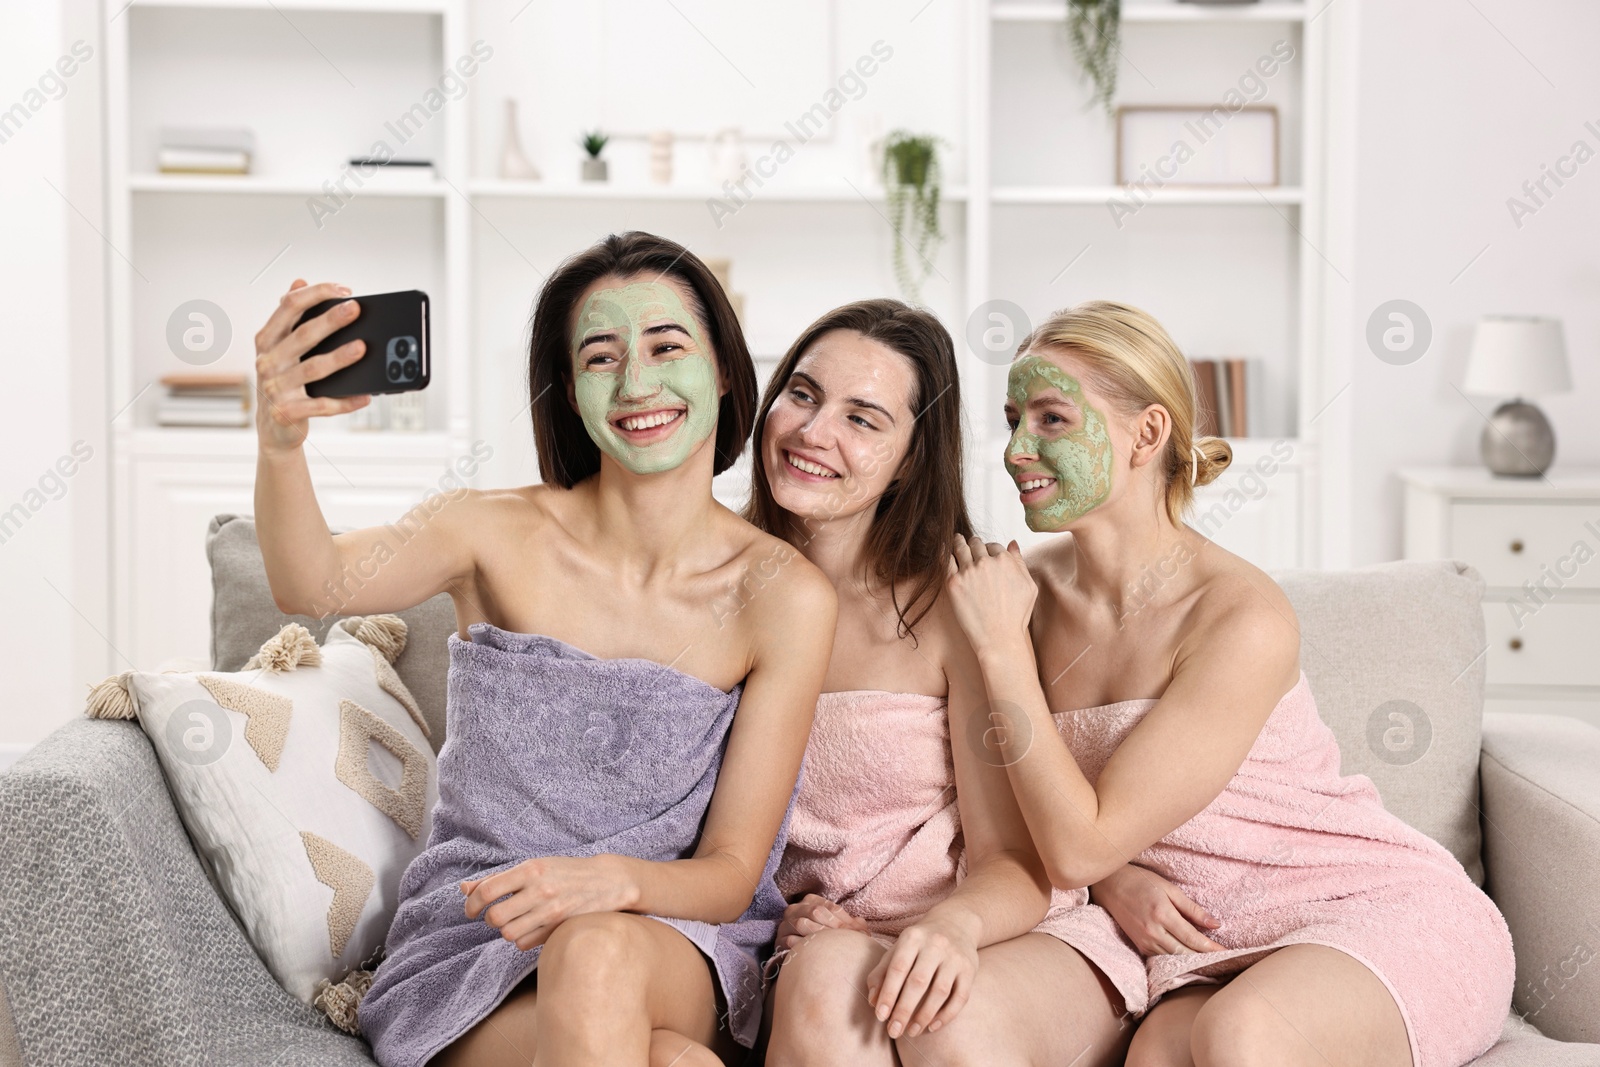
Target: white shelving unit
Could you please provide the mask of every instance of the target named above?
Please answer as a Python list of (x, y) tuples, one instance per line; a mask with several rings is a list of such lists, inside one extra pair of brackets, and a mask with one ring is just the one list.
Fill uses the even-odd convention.
[[(209, 299), (229, 312), (233, 343), (211, 368), (253, 373), (252, 336), (295, 271), (317, 281), (330, 263), (352, 274), (392, 279), (391, 289), (421, 285), (436, 297), (432, 333), (435, 386), (428, 391), (425, 433), (355, 432), (341, 419), (315, 421), (306, 454), (325, 514), (334, 527), (390, 523), (445, 478), (472, 441), (467, 337), (469, 207), (448, 184), (467, 178), (467, 114), (440, 113), (421, 130), (442, 180), (366, 180), (347, 205), (328, 198), (324, 183), (338, 180), (346, 158), (333, 142), (368, 144), (383, 133), (381, 119), (407, 107), (410, 87), (433, 77), (466, 47), (461, 0), (158, 0), (105, 0), (106, 14), (109, 309), (112, 422), (112, 644), (140, 664), (208, 657), (209, 573), (204, 552), (205, 525), (213, 513), (253, 511), (255, 430), (160, 427), (154, 421), (160, 374), (187, 368), (166, 351), (166, 317), (188, 299)], [(171, 175), (154, 170), (159, 128), (166, 125), (249, 125), (258, 131), (256, 166), (248, 177)], [(374, 64), (338, 63), (309, 43), (308, 26), (317, 37), (358, 28), (392, 57)], [(338, 209), (320, 225), (307, 208), (315, 197)], [(322, 99), (350, 89), (359, 100), (329, 108)], [(339, 128), (333, 138), (317, 138), (312, 115)]]
[[(1267, 88), (1279, 110), (1281, 185), (1237, 188), (1169, 186), (1138, 194), (1139, 214), (1124, 227), (1109, 222), (1108, 204), (1129, 199), (1129, 190), (1107, 182), (1114, 167), (1114, 124), (1081, 110), (1086, 101), (1066, 50), (1063, 5), (1052, 0), (1000, 0), (967, 8), (966, 290), (971, 308), (995, 298), (1018, 302), (1034, 321), (1054, 308), (1098, 295), (1122, 299), (1152, 309), (1191, 356), (1251, 356), (1265, 360), (1272, 420), (1251, 439), (1233, 441), (1236, 459), (1230, 473), (1198, 494), (1197, 520), (1208, 536), (1266, 567), (1305, 566), (1319, 560), (1317, 410), (1304, 383), (1320, 381), (1324, 268), (1316, 248), (1324, 217), (1321, 175), (1326, 48), (1314, 7), (1299, 3), (1189, 4), (1166, 0), (1123, 3), (1118, 102), (1213, 107), (1267, 41), (1290, 41), (1295, 54)], [(1013, 487), (996, 461), (1004, 447), (1003, 425), (973, 421), (979, 456), (970, 480), (985, 496), (990, 519), (1016, 509)], [(1186, 255), (1196, 269), (1193, 283), (1241, 317), (1262, 320), (1255, 329), (1203, 329), (1174, 262)], [(1018, 261), (1043, 266), (1047, 256), (1027, 254), (1029, 239), (1054, 242), (1050, 271), (1089, 270), (1101, 281), (1059, 296), (1054, 281), (1020, 280)], [(1004, 402), (1004, 372), (980, 367), (966, 387), (996, 412)], [(1216, 250), (1216, 267), (1207, 272), (1195, 247)], [(1017, 179), (1062, 173), (1063, 182)], [(1274, 280), (1278, 263), (1291, 280)], [(1070, 149), (1050, 144), (1071, 137)], [(1018, 530), (1024, 545), (1035, 537)]]
[[(605, 183), (563, 184), (540, 181), (514, 181), (498, 179), (477, 179), (468, 183), (467, 190), (474, 198), (513, 198), (602, 201), (625, 200), (702, 202), (726, 195), (721, 189), (708, 186), (665, 185), (661, 186), (618, 186)], [(763, 202), (810, 203), (830, 203), (881, 202), (885, 194), (880, 186), (852, 186), (841, 184), (836, 186), (775, 187), (761, 191), (760, 198)], [(959, 186), (941, 188), (941, 199), (958, 203), (966, 198), (966, 190)]]
[[(142, 662), (204, 654), (204, 520), (217, 511), (252, 511), (255, 432), (156, 427), (154, 379), (182, 366), (165, 349), (166, 318), (182, 301), (204, 297), (236, 312), (226, 369), (253, 369), (251, 336), (290, 277), (341, 278), (367, 292), (420, 286), (434, 295), (434, 370), (424, 434), (360, 433), (317, 419), (307, 453), (332, 525), (391, 522), (480, 441), (496, 449), (478, 484), (512, 484), (536, 479), (525, 393), (527, 314), (549, 268), (608, 231), (647, 228), (734, 263), (733, 289), (745, 295), (745, 329), (762, 375), (814, 315), (847, 300), (894, 293), (884, 191), (849, 146), (858, 107), (893, 115), (879, 130), (941, 122), (944, 242), (925, 294), (962, 349), (974, 513), (991, 535), (1029, 537), (1000, 460), (1004, 371), (964, 353), (967, 318), (988, 299), (1013, 299), (1035, 317), (1087, 296), (1112, 296), (1149, 306), (1193, 355), (1256, 355), (1268, 362), (1272, 424), (1262, 438), (1235, 442), (1236, 470), (1201, 494), (1211, 536), (1269, 567), (1317, 562), (1319, 442), (1311, 383), (1322, 381), (1325, 270), (1314, 250), (1324, 225), (1325, 24), (1316, 6), (1270, 1), (1223, 6), (1152, 0), (1124, 3), (1122, 94), (1130, 103), (1213, 104), (1248, 59), (1277, 37), (1292, 41), (1297, 57), (1271, 85), (1284, 124), (1278, 187), (1158, 189), (1123, 232), (1110, 229), (1105, 205), (1128, 191), (1111, 184), (1113, 128), (1087, 101), (1065, 44), (1060, 0), (966, 0), (919, 15), (914, 44), (895, 26), (896, 62), (796, 161), (724, 223), (706, 210), (723, 192), (697, 171), (694, 139), (679, 141), (677, 182), (649, 184), (637, 140), (616, 143), (610, 183), (578, 182), (572, 132), (605, 118), (582, 110), (601, 91), (571, 82), (577, 55), (569, 33), (604, 22), (591, 8), (535, 5), (516, 17), (485, 0), (133, 0), (105, 0), (110, 381), (113, 421), (113, 644)], [(434, 159), (439, 178), (365, 181), (347, 205), (326, 198), (349, 156), (376, 138), (481, 37), (492, 41), (496, 56), (396, 154)], [(155, 171), (156, 135), (164, 125), (251, 125), (259, 138), (256, 165), (246, 178), (168, 175)], [(495, 178), (505, 96), (536, 104), (521, 117), (544, 181)], [(828, 69), (836, 76), (878, 31), (864, 10), (830, 8)], [(746, 485), (747, 461), (718, 480), (718, 495), (732, 503)], [(308, 207), (319, 197), (338, 211), (318, 221)], [(746, 148), (753, 159), (771, 144), (749, 131)], [(1244, 478), (1266, 465), (1259, 494)]]
[[(1137, 2), (1123, 4), (1121, 14), (1123, 23), (1269, 22), (1297, 23), (1306, 21), (1308, 7), (1303, 3), (1247, 2), (1234, 5), (1216, 5), (1196, 4), (1185, 6), (1164, 2)], [(1024, 22), (1062, 22), (1062, 4), (1037, 2), (999, 2), (992, 5), (993, 18), (997, 21)]]

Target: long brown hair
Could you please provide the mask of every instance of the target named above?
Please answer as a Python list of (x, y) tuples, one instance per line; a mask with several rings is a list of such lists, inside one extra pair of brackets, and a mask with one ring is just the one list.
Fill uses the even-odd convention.
[(571, 317), (578, 300), (589, 286), (602, 277), (671, 276), (688, 290), (688, 309), (707, 334), (728, 391), (720, 402), (716, 432), (714, 473), (720, 474), (734, 464), (748, 439), (757, 396), (756, 375), (743, 332), (722, 285), (696, 255), (675, 242), (643, 231), (611, 235), (563, 262), (542, 287), (535, 308), (530, 342), (528, 376), (532, 421), (541, 479), (569, 488), (600, 470), (600, 451), (569, 401)]
[[(916, 372), (911, 441), (893, 482), (878, 500), (866, 545), (870, 574), (889, 588), (901, 636), (915, 636), (913, 628), (934, 605), (943, 586), (953, 536), (971, 537), (973, 530), (965, 503), (959, 377), (953, 343), (949, 333), (933, 315), (893, 299), (871, 299), (838, 307), (813, 322), (790, 347), (767, 385), (754, 423), (750, 498), (743, 516), (755, 526), (801, 547), (814, 535), (807, 521), (786, 511), (774, 500), (767, 474), (762, 439), (768, 413), (805, 352), (823, 335), (834, 330), (851, 330), (890, 348), (908, 360)], [(897, 587), (908, 580), (912, 586), (910, 599), (902, 605)]]

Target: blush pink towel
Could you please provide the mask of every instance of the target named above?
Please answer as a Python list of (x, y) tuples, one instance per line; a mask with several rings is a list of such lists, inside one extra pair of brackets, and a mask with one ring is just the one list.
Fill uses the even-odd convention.
[[(1222, 922), (1210, 937), (1229, 949), (1223, 952), (1148, 957), (1150, 1003), (1180, 985), (1224, 979), (1286, 944), (1321, 944), (1344, 951), (1373, 970), (1396, 1000), (1406, 1023), (1414, 1067), (1459, 1067), (1494, 1045), (1509, 1010), (1515, 973), (1510, 934), (1500, 912), (1445, 848), (1385, 810), (1371, 780), (1363, 775), (1341, 776), (1337, 740), (1320, 718), (1304, 673), (1271, 714), (1238, 772), (1211, 805), (1135, 858), (1137, 863), (1170, 880)], [(1095, 782), (1112, 753), (1157, 700), (1142, 699), (1055, 714), (1057, 727), (1086, 776)]]
[[(944, 697), (870, 690), (825, 693), (819, 698), (784, 854), (774, 878), (788, 901), (812, 892), (836, 902), (865, 923), (884, 945), (954, 890), (966, 872)], [(1035, 930), (1056, 936), (1101, 968), (1122, 994), (1128, 1011), (1142, 1012), (1147, 998), (1147, 980), (1141, 956), (1103, 909), (1088, 903), (1088, 891), (1056, 891), (1048, 916)]]

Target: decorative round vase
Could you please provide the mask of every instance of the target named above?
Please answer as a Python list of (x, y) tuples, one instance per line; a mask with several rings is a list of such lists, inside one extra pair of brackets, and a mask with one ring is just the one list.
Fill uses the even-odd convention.
[(498, 175), (505, 180), (541, 180), (541, 173), (527, 157), (521, 145), (517, 117), (517, 102), (509, 97), (505, 103), (505, 122), (503, 138), (504, 143)]
[(603, 182), (608, 180), (608, 166), (606, 160), (594, 158), (587, 158), (582, 161), (581, 177), (585, 181)]
[(1483, 431), (1480, 443), (1482, 458), (1491, 472), (1501, 476), (1536, 477), (1543, 475), (1553, 461), (1555, 446), (1553, 428), (1542, 412), (1533, 404), (1517, 399), (1503, 404), (1496, 410)]

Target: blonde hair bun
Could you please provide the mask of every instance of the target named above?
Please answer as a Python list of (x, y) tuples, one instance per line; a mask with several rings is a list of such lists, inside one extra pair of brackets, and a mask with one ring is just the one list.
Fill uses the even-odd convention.
[(1223, 474), (1231, 464), (1233, 457), (1232, 449), (1228, 442), (1220, 437), (1203, 436), (1195, 439), (1193, 447), (1196, 460), (1193, 471), (1192, 487), (1196, 488), (1210, 484)]

